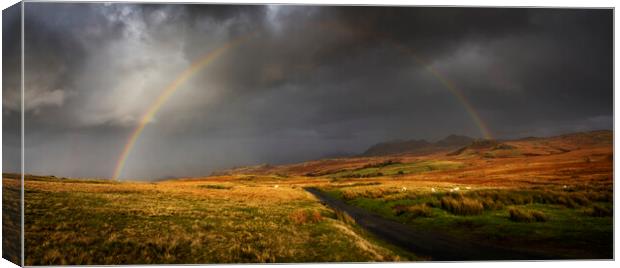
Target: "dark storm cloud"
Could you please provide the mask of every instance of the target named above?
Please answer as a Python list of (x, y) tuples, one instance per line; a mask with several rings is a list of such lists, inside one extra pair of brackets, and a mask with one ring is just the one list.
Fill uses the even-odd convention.
[[(131, 130), (137, 125), (142, 114), (172, 80), (193, 62), (213, 50), (239, 38), (245, 38), (242, 44), (225, 52), (183, 85), (165, 104), (148, 126), (128, 159), (123, 177), (149, 177), (202, 175), (214, 169), (265, 162), (277, 163), (303, 160), (341, 152), (359, 153), (373, 143), (398, 138), (418, 138), (437, 139), (449, 134), (481, 135), (463, 105), (442, 83), (442, 79), (451, 81), (471, 103), (496, 136), (507, 137), (554, 134), (612, 126), (612, 10), (359, 7), (281, 6), (80, 4), (56, 4), (28, 3), (26, 11), (26, 51), (27, 101), (27, 153), (32, 171), (74, 176), (109, 176)], [(50, 155), (64, 155), (54, 161)]]
[(20, 122), (21, 116), (18, 111), (21, 110), (21, 93), (20, 80), (21, 68), (20, 60), (21, 34), (21, 6), (17, 4), (2, 11), (2, 37), (3, 41), (2, 52), (2, 62), (3, 78), (2, 82), (3, 94), (2, 103), (3, 107), (2, 112), (2, 162), (3, 172), (9, 172), (18, 173), (21, 169), (21, 127)]

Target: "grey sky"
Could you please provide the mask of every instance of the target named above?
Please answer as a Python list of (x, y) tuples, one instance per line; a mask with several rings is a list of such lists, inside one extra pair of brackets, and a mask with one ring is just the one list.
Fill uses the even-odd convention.
[[(373, 143), (400, 138), (423, 138), (435, 140), (452, 133), (480, 137), (480, 132), (462, 104), (426, 67), (431, 67), (455, 84), (479, 114), (495, 137), (504, 138), (555, 134), (594, 129), (611, 129), (613, 124), (612, 47), (612, 10), (453, 8), (184, 5), (27, 3), (25, 11), (26, 143), (26, 172), (84, 177), (110, 177), (126, 141), (142, 115), (168, 84), (198, 58), (236, 38), (247, 36), (246, 41), (223, 54), (189, 80), (166, 102), (148, 125), (130, 154), (122, 178), (152, 178), (205, 175), (216, 169), (248, 164), (293, 162), (344, 153), (360, 153)], [(3, 120), (18, 115), (12, 105), (5, 93)], [(423, 59), (430, 66), (423, 66), (415, 57)]]

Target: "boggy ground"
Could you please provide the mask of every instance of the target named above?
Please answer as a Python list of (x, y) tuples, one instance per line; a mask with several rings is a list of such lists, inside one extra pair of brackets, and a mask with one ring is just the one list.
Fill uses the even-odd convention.
[(324, 205), (304, 188), (315, 187), (332, 197), (382, 218), (419, 230), (426, 230), (438, 237), (513, 248), (517, 251), (564, 259), (611, 258), (613, 245), (613, 153), (611, 132), (603, 131), (546, 138), (535, 138), (502, 142), (479, 142), (457, 151), (434, 152), (426, 155), (397, 155), (376, 157), (329, 159), (290, 165), (249, 167), (221, 172), (218, 176), (174, 180), (154, 183), (116, 182), (27, 176), (25, 183), (25, 214), (26, 265), (49, 264), (210, 263), (361, 261), (434, 260), (433, 252), (415, 252), (397, 247), (362, 229), (349, 216)]

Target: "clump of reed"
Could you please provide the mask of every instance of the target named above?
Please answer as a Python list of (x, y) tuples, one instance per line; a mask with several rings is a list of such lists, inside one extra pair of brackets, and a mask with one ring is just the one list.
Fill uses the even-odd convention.
[(484, 205), (479, 201), (475, 199), (470, 198), (461, 196), (457, 198), (449, 196), (444, 196), (446, 197), (441, 198), (441, 208), (453, 214), (458, 215), (465, 215), (463, 216), (472, 215), (478, 215), (482, 213), (484, 209)]
[(589, 215), (587, 216), (598, 217), (606, 217), (613, 216), (613, 210), (600, 205), (594, 205), (586, 209), (585, 210), (585, 214)]
[(433, 216), (433, 212), (431, 208), (425, 204), (418, 204), (414, 205), (397, 205), (393, 207), (392, 208), (395, 214), (398, 216), (405, 214), (413, 218), (420, 217), (431, 217)]
[(518, 208), (510, 208), (509, 211), (509, 215), (510, 220), (517, 222), (544, 222), (548, 220), (548, 218), (543, 212), (534, 210), (530, 210)]

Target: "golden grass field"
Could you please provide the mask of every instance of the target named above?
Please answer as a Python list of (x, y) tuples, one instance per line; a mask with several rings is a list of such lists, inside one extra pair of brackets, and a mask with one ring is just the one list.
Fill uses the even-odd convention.
[(336, 219), (334, 214), (314, 200), (311, 195), (290, 184), (283, 184), (276, 189), (271, 183), (260, 183), (233, 181), (229, 178), (214, 178), (207, 181), (202, 180), (153, 183), (60, 182), (41, 179), (26, 180), (26, 265), (51, 264), (88, 264), (219, 263), (348, 261), (375, 261), (400, 260), (399, 256), (390, 250), (371, 242), (353, 228)]
[(2, 203), (3, 201), (2, 212), (2, 218), (3, 222), (2, 231), (2, 248), (3, 250), (2, 257), (14, 263), (19, 263), (21, 258), (21, 249), (19, 245), (21, 240), (20, 229), (20, 221), (21, 215), (20, 206), (20, 181), (18, 180), (18, 176), (7, 176), (3, 174)]
[[(424, 155), (401, 155), (317, 160), (298, 164), (275, 166), (264, 165), (223, 171), (213, 176), (155, 182), (114, 182), (103, 180), (86, 180), (27, 175), (25, 181), (25, 264), (122, 264), (298, 262), (343, 262), (432, 260), (432, 256), (424, 256), (398, 248), (363, 230), (344, 216), (323, 205), (302, 187), (317, 187), (335, 197), (389, 219), (417, 228), (425, 228), (461, 239), (503, 244), (572, 259), (603, 259), (612, 257), (613, 241), (613, 162), (612, 131), (600, 131), (540, 139), (528, 139), (464, 148), (457, 153), (445, 151)], [(15, 176), (4, 174), (3, 182), (5, 186), (17, 183)]]

